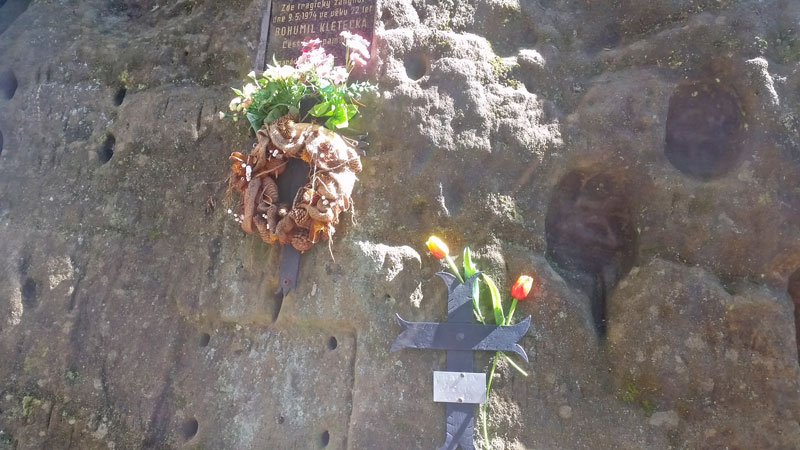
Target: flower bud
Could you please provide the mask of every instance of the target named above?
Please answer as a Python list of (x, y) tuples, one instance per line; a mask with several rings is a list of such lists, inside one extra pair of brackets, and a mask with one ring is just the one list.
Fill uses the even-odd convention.
[(522, 300), (527, 297), (532, 288), (533, 282), (533, 278), (526, 275), (521, 275), (511, 288), (511, 296), (518, 300)]
[(432, 254), (435, 258), (440, 259), (444, 258), (449, 255), (449, 250), (447, 245), (439, 238), (435, 236), (430, 236), (426, 244), (426, 245)]

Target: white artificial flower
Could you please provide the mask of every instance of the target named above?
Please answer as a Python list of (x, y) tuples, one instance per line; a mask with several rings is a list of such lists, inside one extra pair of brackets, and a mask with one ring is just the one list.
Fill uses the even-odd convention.
[(220, 111), (218, 114), (218, 115), (220, 119), (224, 119), (226, 116), (224, 112)]
[(333, 84), (338, 85), (346, 82), (348, 78), (349, 74), (346, 69), (346, 68), (341, 66), (337, 66), (332, 70), (330, 74), (330, 78)]
[(297, 71), (294, 67), (286, 65), (280, 66), (276, 66), (268, 65), (268, 69), (263, 73), (264, 77), (274, 79), (287, 79), (298, 78), (299, 75)]
[(258, 89), (258, 88), (255, 84), (249, 83), (243, 88), (243, 93), (244, 97), (248, 98), (248, 99), (252, 97), (252, 93), (253, 95)]
[(248, 75), (249, 78), (255, 78), (256, 76), (255, 72), (253, 71), (251, 71)]
[(242, 99), (241, 97), (237, 97), (233, 99), (232, 99), (229, 105), (229, 109), (234, 112), (237, 111)]

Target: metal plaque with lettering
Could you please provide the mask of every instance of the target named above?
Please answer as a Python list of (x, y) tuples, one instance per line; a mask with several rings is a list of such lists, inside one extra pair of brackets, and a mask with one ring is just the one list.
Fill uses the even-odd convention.
[(265, 63), (271, 63), (274, 57), (281, 64), (293, 64), (302, 51), (302, 41), (318, 38), (329, 54), (334, 54), (336, 65), (343, 65), (345, 56), (340, 33), (346, 31), (360, 35), (371, 42), (373, 38), (377, 0), (269, 0), (263, 19), (261, 40), (256, 61), (256, 69), (263, 69)]

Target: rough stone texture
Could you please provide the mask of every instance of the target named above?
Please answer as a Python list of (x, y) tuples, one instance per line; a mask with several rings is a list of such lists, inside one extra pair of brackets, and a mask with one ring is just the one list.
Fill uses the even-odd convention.
[[(800, 398), (794, 306), (800, 304), (800, 36), (800, 3), (790, 0), (625, 1), (595, 0), (384, 0), (379, 7), (374, 62), (368, 72), (382, 90), (365, 121), (371, 143), (354, 197), (356, 220), (340, 227), (330, 251), (321, 245), (304, 255), (298, 292), (276, 299), (278, 251), (242, 234), (226, 212), (223, 189), (228, 154), (251, 145), (245, 126), (215, 118), (251, 67), (263, 1), (58, 1), (0, 0), (0, 443), (0, 449), (323, 448), (434, 448), (443, 442), (443, 407), (432, 402), (432, 370), (444, 367), (443, 351), (386, 353), (397, 331), (395, 312), (410, 320), (444, 320), (446, 295), (434, 272), (441, 269), (421, 245), (430, 233), (440, 234), (455, 249), (468, 244), (501, 287), (521, 273), (535, 273), (541, 282), (535, 300), (520, 304), (517, 315), (532, 314), (533, 327), (522, 343), (531, 359), (528, 379), (501, 363), (491, 399), (493, 448), (646, 449), (688, 448), (793, 449), (800, 440)], [(668, 117), (696, 117), (692, 100), (695, 85), (716, 93), (718, 85), (727, 106), (710, 105), (695, 131), (678, 119), (680, 165), (666, 155)], [(701, 142), (737, 144), (728, 152), (716, 144), (705, 154)], [(477, 355), (476, 367), (485, 368), (490, 355)]]

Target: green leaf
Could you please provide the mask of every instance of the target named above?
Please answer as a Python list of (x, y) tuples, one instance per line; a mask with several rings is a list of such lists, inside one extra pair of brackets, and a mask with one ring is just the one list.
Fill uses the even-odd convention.
[(332, 117), (325, 123), (326, 127), (330, 129), (339, 129), (348, 127), (349, 123), (347, 115), (347, 104), (344, 103), (343, 99), (339, 98), (339, 100), (335, 106)]
[(347, 119), (348, 121), (354, 117), (357, 113), (358, 109), (357, 105), (353, 104), (347, 104), (346, 107), (346, 111)]
[(241, 91), (235, 88), (231, 88), (238, 96), (243, 97), (244, 95)]
[(335, 106), (331, 105), (330, 102), (320, 102), (310, 109), (310, 114), (316, 117), (328, 116), (332, 116), (335, 108)]
[(492, 303), (493, 312), (494, 312), (495, 323), (499, 325), (505, 325), (505, 319), (501, 301), (501, 296), (499, 291), (497, 287), (493, 281), (487, 275), (483, 274), (482, 277), (488, 286), (490, 290)]
[[(472, 289), (473, 303), (473, 307), (476, 317), (480, 323), (484, 323), (485, 319), (482, 314), (480, 307), (480, 286), (479, 279), (476, 278), (473, 283)], [(469, 247), (465, 247), (463, 254), (463, 264), (465, 279), (467, 279), (472, 276), (478, 271), (471, 257), (471, 252)]]
[(286, 112), (286, 108), (283, 106), (277, 106), (272, 108), (264, 119), (264, 123), (269, 123), (283, 116)]
[(264, 121), (264, 117), (260, 114), (256, 112), (247, 112), (246, 116), (253, 129), (257, 132), (262, 126)]
[(477, 272), (477, 270), (471, 258), (471, 252), (469, 247), (465, 247), (463, 254), (463, 260), (464, 274), (466, 278), (468, 278), (473, 275)]

